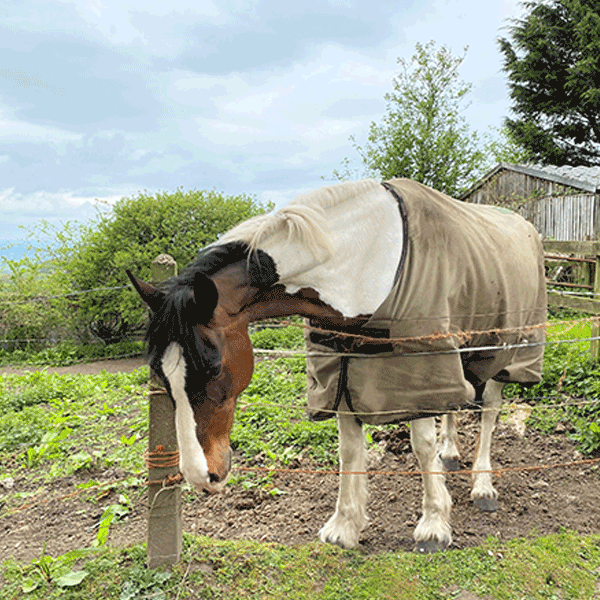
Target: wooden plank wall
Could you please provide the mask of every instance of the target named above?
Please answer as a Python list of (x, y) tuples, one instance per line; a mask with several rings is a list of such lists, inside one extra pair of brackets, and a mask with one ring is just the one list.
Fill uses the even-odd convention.
[[(551, 255), (563, 255), (566, 260), (572, 255), (587, 256), (593, 259), (595, 264), (593, 282), (593, 297), (582, 297), (574, 295), (567, 295), (552, 288), (556, 285), (548, 281), (548, 302), (549, 306), (563, 307), (585, 312), (595, 315), (600, 315), (600, 241), (568, 241), (564, 242), (558, 241), (547, 241), (543, 243), (545, 253)], [(590, 344), (590, 353), (593, 361), (600, 360), (600, 340), (593, 340)], [(600, 336), (600, 322), (596, 321), (592, 325), (592, 337)]]
[(600, 239), (600, 195), (582, 193), (566, 194), (565, 186), (527, 174), (503, 170), (487, 181), (468, 198), (466, 202), (482, 204), (500, 204), (517, 211), (534, 224), (544, 239), (550, 239), (563, 241)]
[(595, 239), (600, 231), (598, 226), (600, 195), (578, 194), (576, 195), (554, 196), (530, 201), (519, 208), (518, 212), (529, 221), (533, 223), (544, 239), (548, 239), (560, 241), (587, 240)]
[(564, 191), (564, 186), (559, 186), (554, 182), (524, 174), (512, 171), (502, 171), (488, 181), (487, 181), (470, 196), (467, 201), (472, 203), (483, 204), (487, 204), (519, 202), (535, 194), (539, 197), (541, 195), (552, 195)]

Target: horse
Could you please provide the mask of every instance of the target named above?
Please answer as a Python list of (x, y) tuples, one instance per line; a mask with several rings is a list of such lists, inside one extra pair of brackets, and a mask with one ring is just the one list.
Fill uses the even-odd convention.
[[(273, 317), (303, 316), (306, 320), (308, 403), (314, 417), (337, 416), (340, 480), (335, 512), (318, 533), (321, 541), (354, 548), (367, 521), (366, 446), (362, 424), (410, 421), (410, 441), (422, 472), (423, 492), (422, 514), (413, 535), (417, 552), (434, 552), (452, 545), (450, 518), (452, 501), (445, 484), (444, 468), (456, 469), (460, 461), (453, 410), (466, 407), (482, 408), (482, 428), (474, 468), (472, 500), (482, 510), (497, 510), (497, 494), (491, 477), (490, 442), (506, 382), (534, 383), (540, 379), (545, 333), (546, 305), (543, 251), (537, 230), (518, 215), (492, 207), (462, 203), (413, 180), (399, 179), (381, 183), (371, 180), (341, 183), (300, 195), (282, 209), (241, 223), (199, 252), (196, 259), (160, 289), (126, 271), (136, 291), (151, 310), (147, 334), (149, 365), (164, 384), (173, 402), (182, 476), (198, 490), (217, 493), (223, 489), (233, 465), (229, 440), (237, 399), (251, 380), (254, 363), (249, 324)], [(437, 443), (435, 415), (442, 416), (441, 445)]]

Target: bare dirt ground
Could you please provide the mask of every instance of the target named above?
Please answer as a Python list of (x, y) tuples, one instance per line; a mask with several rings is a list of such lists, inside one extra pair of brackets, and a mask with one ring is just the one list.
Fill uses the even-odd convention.
[[(448, 476), (448, 487), (453, 499), (452, 523), (454, 539), (452, 549), (478, 546), (489, 534), (504, 540), (520, 537), (547, 535), (565, 528), (586, 534), (600, 533), (600, 469), (597, 463), (535, 471), (515, 471), (494, 478), (499, 495), (499, 511), (492, 513), (482, 513), (472, 507), (470, 500), (470, 476), (462, 474)], [(319, 530), (334, 510), (337, 493), (338, 475), (307, 473), (277, 473), (273, 484), (282, 494), (272, 495), (257, 488), (247, 490), (230, 484), (220, 496), (206, 496), (190, 491), (184, 491), (184, 530), (220, 539), (250, 539), (289, 545), (303, 544), (315, 540)], [(16, 480), (11, 491), (36, 492), (34, 497), (23, 499), (23, 504), (32, 503), (28, 508), (0, 517), (0, 557), (28, 561), (39, 557), (45, 542), (47, 553), (56, 556), (73, 549), (90, 546), (95, 539), (97, 525), (105, 507), (118, 501), (118, 493), (108, 490), (88, 492), (87, 502), (81, 493), (70, 498), (77, 485), (92, 479), (101, 482), (121, 481), (126, 474), (117, 468), (101, 472), (80, 471), (71, 477), (49, 483), (41, 496), (24, 479)], [(420, 517), (421, 503), (420, 477), (389, 474), (394, 471), (417, 470), (416, 460), (411, 452), (406, 426), (394, 426), (377, 433), (378, 448), (371, 451), (370, 470), (377, 472), (369, 476), (369, 524), (361, 536), (360, 549), (366, 554), (413, 549), (412, 532)], [(546, 436), (530, 429), (520, 436), (512, 425), (500, 423), (494, 435), (492, 462), (495, 467), (507, 468), (567, 463), (582, 459), (565, 431)], [(127, 492), (134, 506), (124, 521), (111, 525), (108, 543), (117, 547), (145, 542), (147, 502), (147, 492), (141, 487)], [(478, 430), (474, 416), (463, 416), (460, 430), (463, 468), (470, 468)], [(126, 368), (121, 364), (68, 367), (69, 372), (87, 372), (88, 368)], [(312, 471), (323, 466), (303, 461), (291, 466)], [(245, 466), (260, 466), (259, 457)], [(0, 511), (5, 490), (0, 487)]]
[[(61, 367), (48, 367), (46, 372), (61, 374), (80, 374), (87, 375), (99, 373), (104, 370), (110, 373), (126, 372), (130, 372), (148, 363), (144, 356), (137, 357), (114, 360), (102, 360), (86, 363)], [(39, 370), (39, 368), (34, 366), (24, 366), (22, 367), (0, 367), (0, 375), (5, 374), (22, 374), (33, 371)]]

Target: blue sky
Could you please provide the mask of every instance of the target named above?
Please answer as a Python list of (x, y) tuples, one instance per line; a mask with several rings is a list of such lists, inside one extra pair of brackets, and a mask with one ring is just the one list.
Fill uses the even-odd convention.
[(471, 0), (407, 0), (400, 2), (352, 0), (307, 0), (302, 3), (267, 0), (180, 0), (176, 3), (154, 0), (54, 0), (3, 3), (0, 39), (0, 244), (25, 237), (19, 226), (30, 226), (43, 218), (55, 223), (86, 219), (95, 214), (96, 198), (110, 203), (143, 190), (216, 189), (230, 194), (247, 193), (281, 206), (298, 193), (323, 186), (344, 157), (357, 158), (348, 136), (364, 139), (371, 121), (379, 121), (385, 110), (384, 94), (390, 91), (398, 57), (410, 59), (417, 42), (447, 45), (456, 56), (469, 47), (459, 75), (474, 86), (465, 115), (472, 129), (482, 133), (501, 125), (510, 108), (496, 40), (509, 20), (522, 14), (517, 0), (486, 2)]

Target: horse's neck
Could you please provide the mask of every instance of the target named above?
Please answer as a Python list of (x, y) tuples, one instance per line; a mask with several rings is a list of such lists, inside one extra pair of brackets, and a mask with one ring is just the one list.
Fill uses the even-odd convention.
[(367, 320), (368, 315), (351, 318), (344, 317), (342, 313), (321, 300), (318, 292), (310, 288), (303, 288), (292, 294), (288, 293), (284, 285), (276, 285), (266, 290), (261, 290), (252, 286), (244, 262), (230, 265), (218, 272), (213, 278), (219, 294), (219, 311), (236, 319), (241, 318), (248, 323), (276, 317), (283, 317), (295, 315), (320, 320), (339, 326), (362, 324)]
[(326, 239), (327, 248), (321, 249), (310, 243), (312, 227), (300, 226), (290, 234), (286, 231), (278, 231), (262, 240), (259, 245), (274, 261), (279, 279), (288, 294), (295, 295), (308, 287), (317, 291), (321, 300), (340, 313), (352, 318), (362, 314), (373, 313), (388, 295), (393, 285), (403, 245), (403, 226), (397, 202), (383, 187), (377, 186), (366, 193), (347, 200), (328, 209), (325, 216), (327, 226)]
[(246, 319), (250, 322), (258, 321), (270, 318), (283, 317), (295, 315), (322, 321), (332, 326), (345, 326), (360, 325), (367, 321), (369, 315), (360, 316), (355, 318), (346, 318), (338, 311), (321, 301), (318, 294), (313, 289), (305, 288), (294, 294), (288, 294), (283, 285), (277, 285), (265, 292), (257, 293), (243, 311)]

